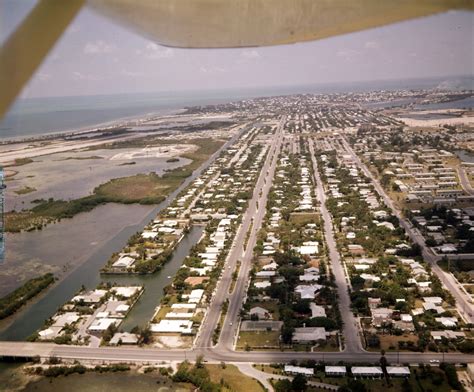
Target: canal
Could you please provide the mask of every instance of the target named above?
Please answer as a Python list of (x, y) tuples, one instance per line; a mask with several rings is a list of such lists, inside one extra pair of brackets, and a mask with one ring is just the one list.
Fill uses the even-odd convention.
[(137, 325), (143, 327), (149, 322), (154, 313), (155, 308), (159, 305), (160, 301), (163, 296), (163, 290), (167, 285), (171, 283), (173, 277), (181, 266), (185, 258), (194, 244), (198, 242), (203, 232), (204, 226), (192, 226), (190, 232), (182, 239), (173, 253), (172, 259), (158, 272), (152, 275), (102, 275), (102, 281), (115, 283), (119, 285), (142, 285), (145, 289), (143, 294), (127, 316), (123, 323), (120, 325), (120, 329), (128, 332)]
[[(31, 306), (27, 306), (14, 317), (14, 321), (0, 332), (0, 340), (24, 340), (43, 326), (45, 320), (51, 316), (80, 289), (82, 285), (90, 289), (95, 288), (101, 279), (99, 272), (112, 253), (120, 251), (126, 245), (127, 241), (132, 235), (141, 230), (162, 210), (167, 207), (180, 192), (193, 181), (215, 160), (222, 150), (231, 145), (248, 127), (247, 126), (229, 140), (198, 169), (161, 203), (159, 204), (137, 224), (126, 226), (117, 234), (105, 242), (93, 252), (91, 256), (55, 285), (42, 297)], [(166, 277), (175, 275), (172, 271), (176, 271), (186, 255), (185, 251), (190, 249), (194, 241), (198, 241), (203, 228), (195, 227), (182, 241), (171, 262), (160, 271), (152, 275), (123, 277), (115, 276), (106, 279), (125, 284), (126, 278), (132, 284), (138, 283), (140, 279), (147, 287), (136, 309), (132, 309), (124, 324), (124, 329), (129, 329), (138, 324), (144, 324), (152, 315), (156, 306), (158, 306), (162, 295), (162, 288), (171, 280)]]

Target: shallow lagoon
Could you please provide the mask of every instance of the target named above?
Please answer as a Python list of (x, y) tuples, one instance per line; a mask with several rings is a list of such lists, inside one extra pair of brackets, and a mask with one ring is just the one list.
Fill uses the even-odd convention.
[[(143, 154), (140, 158), (126, 159), (114, 159), (119, 154), (125, 156), (143, 149), (101, 149), (89, 151), (73, 151), (34, 158), (34, 162), (25, 165), (8, 168), (18, 173), (7, 181), (6, 211), (31, 208), (33, 200), (50, 198), (68, 200), (83, 197), (91, 194), (94, 188), (112, 179), (144, 173), (155, 172), (160, 175), (166, 170), (189, 164), (191, 160), (182, 157), (176, 162), (166, 162), (170, 157), (157, 158)], [(14, 192), (29, 187), (36, 189), (32, 192), (20, 195)]]
[(81, 213), (70, 219), (65, 219), (60, 222), (50, 225), (39, 231), (16, 233), (6, 233), (6, 253), (5, 260), (0, 271), (0, 296), (4, 295), (21, 285), (25, 280), (36, 276), (40, 273), (53, 272), (59, 279), (92, 255), (99, 247), (103, 243), (121, 231), (124, 226), (124, 221), (128, 225), (138, 224), (155, 206), (129, 205), (110, 203), (97, 207), (89, 212)]

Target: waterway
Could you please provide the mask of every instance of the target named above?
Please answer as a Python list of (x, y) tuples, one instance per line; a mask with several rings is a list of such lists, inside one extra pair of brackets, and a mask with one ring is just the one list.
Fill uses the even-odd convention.
[[(124, 225), (122, 230), (99, 246), (87, 259), (54, 286), (32, 306), (27, 307), (15, 316), (14, 321), (7, 326), (0, 334), (0, 340), (23, 340), (42, 327), (45, 320), (51, 316), (80, 289), (81, 285), (91, 288), (95, 287), (100, 280), (99, 271), (111, 254), (120, 251), (126, 244), (128, 239), (135, 233), (142, 230), (160, 211), (168, 206), (178, 194), (182, 190), (201, 174), (215, 159), (222, 149), (226, 148), (233, 143), (240, 135), (235, 135), (207, 160), (205, 164), (184, 181), (182, 185), (153, 209), (138, 223)], [(163, 283), (146, 282), (152, 286), (151, 293), (144, 296), (136, 313), (130, 313), (130, 318), (126, 322), (125, 327), (130, 328), (137, 324), (139, 320), (144, 320), (146, 315), (150, 314), (159, 303), (159, 298), (153, 303), (151, 297)], [(149, 277), (150, 281), (154, 279), (159, 280), (166, 278), (169, 274), (164, 269)], [(150, 309), (146, 304), (152, 304)], [(100, 222), (99, 226), (107, 223)], [(183, 245), (189, 244), (187, 240)], [(75, 240), (80, 242), (80, 238)], [(192, 238), (194, 238), (194, 230)]]
[(102, 275), (100, 280), (115, 283), (119, 285), (143, 285), (145, 289), (143, 294), (127, 316), (123, 323), (120, 325), (120, 329), (128, 332), (137, 325), (143, 327), (149, 322), (154, 313), (154, 311), (163, 296), (163, 290), (167, 285), (171, 283), (172, 278), (180, 268), (185, 258), (189, 253), (191, 247), (199, 241), (203, 232), (204, 226), (192, 226), (190, 231), (180, 242), (174, 252), (171, 260), (157, 273), (153, 275)]
[(474, 106), (474, 97), (473, 96), (458, 100), (438, 103), (426, 104), (415, 105), (415, 109), (422, 110), (428, 110), (451, 109), (472, 109)]
[(456, 151), (456, 154), (461, 161), (470, 163), (474, 163), (474, 153), (466, 150), (460, 150)]
[(96, 207), (93, 211), (78, 214), (71, 219), (64, 219), (41, 230), (28, 232), (14, 233), (7, 233), (5, 260), (0, 269), (0, 296), (4, 296), (22, 285), (27, 280), (37, 276), (41, 273), (51, 272), (59, 279), (64, 278), (80, 265), (88, 260), (102, 245), (115, 236), (123, 229), (125, 225), (140, 224), (153, 211), (154, 207), (149, 205), (126, 205), (114, 203), (110, 203)]
[[(452, 109), (472, 109), (474, 104), (474, 97), (468, 97), (460, 100), (439, 103), (427, 104), (417, 104), (415, 103), (421, 99), (417, 98), (404, 98), (381, 102), (374, 102), (362, 103), (362, 106), (368, 109), (376, 109), (387, 108), (402, 107), (412, 105), (415, 110), (429, 110)], [(425, 119), (434, 118), (438, 118), (435, 114), (430, 114), (431, 117), (418, 117)], [(439, 116), (445, 117), (446, 115), (439, 114)], [(417, 117), (410, 117), (413, 118), (419, 118)]]
[(363, 103), (360, 105), (367, 109), (377, 109), (388, 108), (401, 107), (409, 105), (415, 103), (417, 100), (417, 98), (399, 98), (401, 99), (397, 99), (388, 101), (376, 102), (371, 102)]
[[(68, 200), (75, 199), (89, 195), (93, 193), (94, 188), (111, 180), (117, 178), (149, 173), (154, 172), (161, 176), (165, 171), (189, 164), (191, 160), (182, 157), (176, 162), (167, 162), (169, 157), (156, 157), (144, 154), (138, 157), (132, 155), (145, 152), (140, 148), (125, 148), (123, 149), (101, 149), (90, 151), (72, 151), (33, 158), (33, 162), (25, 165), (10, 168), (18, 173), (7, 180), (6, 204), (5, 211), (27, 209), (34, 206), (33, 200), (53, 198), (59, 200)], [(33, 188), (32, 192), (21, 194), (21, 190), (26, 187)]]

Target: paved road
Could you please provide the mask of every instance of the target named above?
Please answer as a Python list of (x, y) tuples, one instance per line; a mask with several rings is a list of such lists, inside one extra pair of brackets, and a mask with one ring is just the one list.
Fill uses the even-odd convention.
[(392, 201), (385, 192), (383, 188), (367, 167), (359, 158), (344, 137), (340, 137), (343, 145), (347, 151), (353, 158), (365, 175), (371, 179), (377, 192), (381, 196), (385, 203), (399, 219), (400, 223), (412, 241), (420, 245), (422, 249), (422, 257), (431, 264), (432, 270), (439, 278), (444, 285), (456, 300), (456, 307), (461, 316), (469, 323), (474, 323), (474, 306), (468, 301), (470, 300), (458, 286), (451, 275), (440, 268), (437, 263), (439, 257), (435, 256), (426, 245), (423, 237), (420, 232), (411, 225), (406, 219), (402, 217), (401, 212), (397, 209)]
[[(347, 289), (340, 293), (342, 315), (345, 322), (344, 331), (346, 335), (346, 349), (342, 352), (321, 352), (261, 351), (241, 352), (232, 350), (232, 344), (236, 330), (238, 315), (246, 290), (248, 273), (241, 267), (238, 280), (232, 294), (227, 317), (219, 343), (215, 348), (210, 347), (213, 329), (217, 324), (220, 313), (220, 307), (227, 296), (234, 264), (228, 263), (232, 268), (224, 270), (223, 279), (219, 285), (220, 290), (215, 297), (216, 302), (207, 314), (213, 316), (206, 321), (206, 325), (195, 349), (189, 350), (168, 350), (146, 347), (101, 347), (95, 348), (80, 346), (57, 345), (49, 343), (11, 342), (0, 342), (0, 356), (15, 357), (32, 357), (38, 355), (42, 357), (56, 356), (65, 359), (146, 363), (193, 360), (199, 355), (204, 355), (205, 359), (214, 363), (224, 362), (241, 363), (278, 363), (296, 360), (311, 359), (328, 363), (337, 363), (341, 361), (348, 363), (378, 363), (381, 354), (362, 350), (356, 329), (350, 322), (352, 313), (348, 310)], [(459, 354), (390, 352), (385, 355), (390, 364), (407, 363), (411, 364), (428, 363), (434, 359), (441, 362), (460, 363), (474, 363), (474, 355)], [(270, 186), (275, 166), (275, 160), (281, 142), (284, 119), (282, 119), (274, 142), (273, 142), (257, 184), (255, 192), (259, 194), (263, 186), (262, 196), (265, 201)], [(342, 290), (344, 277), (340, 263), (332, 263), (339, 259), (337, 254), (332, 253), (331, 261), (338, 285), (338, 290)], [(250, 205), (249, 216), (253, 213), (254, 221), (258, 224), (260, 215), (264, 213), (264, 204), (261, 199), (260, 209), (256, 210), (255, 193)], [(326, 236), (332, 232), (330, 217), (325, 217)], [(242, 242), (235, 248), (240, 248), (236, 255), (242, 254)], [(328, 245), (332, 243), (330, 235), (327, 239)], [(242, 266), (246, 266), (245, 257)], [(244, 220), (249, 225), (248, 219)]]
[(242, 373), (257, 380), (265, 387), (267, 391), (274, 391), (274, 388), (268, 380), (270, 378), (278, 378), (273, 375), (268, 373), (263, 372), (254, 368), (252, 364), (246, 363), (240, 363), (236, 365), (240, 371)]
[[(362, 352), (355, 353), (343, 352), (329, 352), (325, 353), (309, 352), (284, 352), (258, 351), (244, 352), (219, 349), (171, 350), (165, 350), (156, 348), (134, 347), (107, 347), (91, 348), (84, 346), (55, 345), (51, 343), (5, 342), (0, 342), (0, 356), (20, 357), (40, 355), (44, 357), (55, 356), (65, 359), (148, 363), (166, 361), (174, 361), (193, 360), (199, 355), (204, 355), (205, 359), (214, 363), (222, 362), (265, 363), (287, 362), (293, 360), (313, 359), (330, 363), (335, 363), (342, 361), (349, 363), (377, 363), (380, 358), (380, 353)], [(460, 363), (474, 363), (474, 355), (454, 353), (445, 354), (437, 353), (422, 353), (390, 352), (385, 355), (390, 364), (401, 363), (429, 363), (430, 360), (435, 359), (441, 362)]]
[(343, 323), (344, 352), (359, 352), (363, 350), (356, 319), (353, 314), (350, 307), (351, 302), (348, 292), (348, 283), (346, 279), (339, 252), (338, 252), (334, 235), (334, 230), (331, 216), (326, 207), (326, 197), (318, 169), (317, 161), (315, 156), (313, 140), (311, 138), (309, 145), (314, 171), (314, 178), (316, 182), (317, 197), (320, 202), (320, 209), (324, 223), (325, 240), (329, 251), (329, 256), (332, 270), (334, 275), (338, 293), (339, 309), (342, 317)]
[[(237, 366), (242, 373), (251, 377), (261, 382), (265, 387), (269, 391), (274, 391), (273, 387), (268, 380), (271, 378), (277, 380), (288, 379), (292, 381), (293, 377), (280, 374), (273, 374), (261, 371), (255, 368), (251, 364), (245, 363), (238, 363)], [(313, 381), (308, 381), (308, 384), (315, 387), (327, 390), (337, 391), (339, 388), (339, 386), (330, 384), (317, 382)]]
[[(220, 336), (218, 347), (225, 347), (230, 350), (233, 346), (234, 337), (237, 332), (239, 314), (247, 290), (248, 276), (251, 266), (252, 255), (257, 233), (264, 215), (266, 198), (271, 182), (266, 178), (272, 178), (273, 174), (267, 176), (267, 172), (274, 170), (281, 142), (284, 119), (282, 119), (269, 149), (254, 190), (253, 196), (245, 213), (224, 266), (224, 270), (218, 283), (195, 346), (199, 348), (212, 347), (212, 336), (220, 320), (222, 306), (229, 298), (229, 303), (227, 313)], [(228, 292), (232, 282), (232, 274), (239, 260), (241, 264), (234, 289), (230, 297)], [(248, 232), (251, 227), (251, 233), (244, 253), (243, 245)], [(259, 208), (257, 210), (257, 200)]]
[(246, 214), (246, 219), (252, 222), (252, 229), (244, 252), (243, 241), (236, 242), (235, 251), (235, 257), (241, 257), (241, 265), (234, 289), (229, 298), (230, 302), (217, 348), (221, 348), (232, 349), (235, 338), (238, 332), (239, 317), (244, 301), (247, 292), (249, 280), (249, 274), (252, 267), (253, 250), (256, 243), (258, 230), (260, 229), (264, 217), (266, 213), (266, 205), (267, 199), (272, 183), (283, 137), (283, 128), (285, 121), (285, 117), (283, 117), (276, 131), (276, 134), (269, 149), (265, 162), (254, 190), (253, 196)]
[(470, 182), (465, 170), (463, 166), (459, 166), (457, 170), (459, 178), (461, 185), (465, 192), (466, 192), (471, 195), (474, 195), (474, 190)]

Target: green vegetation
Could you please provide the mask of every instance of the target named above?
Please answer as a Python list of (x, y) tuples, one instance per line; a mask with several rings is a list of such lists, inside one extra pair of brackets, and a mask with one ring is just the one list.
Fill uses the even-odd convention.
[(237, 345), (237, 349), (241, 350), (251, 348), (261, 349), (270, 348), (279, 348), (280, 344), (280, 331), (278, 330), (276, 331), (263, 331), (251, 332), (241, 331), (239, 335), (239, 339)]
[(263, 389), (258, 382), (254, 379), (244, 375), (240, 372), (236, 366), (232, 365), (227, 365), (225, 363), (218, 365), (205, 365), (209, 373), (211, 381), (215, 383), (221, 383), (221, 380), (223, 380), (223, 384), (229, 386), (222, 390), (226, 391), (237, 391), (239, 390), (257, 392), (263, 391)]
[(5, 318), (13, 314), (24, 305), (29, 300), (48, 287), (55, 280), (53, 274), (48, 273), (39, 277), (28, 280), (24, 285), (0, 299), (0, 320)]
[(257, 381), (242, 374), (235, 366), (223, 364), (219, 365), (204, 365), (204, 359), (202, 356), (197, 358), (194, 367), (186, 361), (180, 364), (176, 373), (170, 378), (175, 382), (184, 383), (190, 383), (197, 387), (201, 392), (227, 392), (241, 390), (260, 392), (264, 390)]
[(222, 390), (221, 385), (218, 384), (211, 381), (210, 377), (209, 372), (202, 362), (202, 359), (198, 358), (195, 365), (193, 367), (189, 362), (184, 362), (180, 364), (176, 373), (172, 377), (173, 382), (183, 382), (190, 383), (197, 387), (200, 391), (207, 392), (217, 392)]
[(71, 218), (78, 213), (90, 211), (97, 206), (106, 202), (105, 198), (93, 195), (78, 199), (69, 201), (49, 199), (40, 201), (36, 206), (31, 209), (18, 212), (14, 211), (5, 214), (5, 230), (8, 232), (19, 232), (23, 230), (30, 230), (41, 229), (45, 224), (66, 218)]
[(62, 376), (67, 376), (75, 373), (82, 374), (86, 373), (88, 371), (93, 371), (101, 373), (106, 372), (115, 372), (130, 371), (130, 366), (125, 364), (103, 365), (98, 365), (93, 368), (88, 368), (80, 364), (76, 364), (72, 366), (50, 366), (46, 368), (39, 366), (31, 369), (31, 373), (36, 375), (40, 375), (51, 378)]
[(14, 160), (14, 164), (10, 165), (13, 166), (22, 166), (33, 162), (33, 159), (29, 158), (18, 158)]
[(82, 156), (74, 157), (69, 157), (61, 159), (59, 159), (59, 161), (74, 160), (89, 160), (100, 159), (104, 159), (103, 157), (94, 155), (95, 156), (88, 156), (80, 157)]
[(170, 193), (171, 189), (174, 188), (175, 184), (171, 184), (167, 181), (163, 181), (163, 179), (155, 173), (139, 174), (133, 176), (113, 179), (101, 185), (94, 189), (94, 195), (99, 198), (102, 197), (109, 202), (115, 202), (127, 204), (133, 203), (148, 204), (155, 204), (159, 203), (165, 199), (166, 195)]
[(291, 381), (287, 379), (279, 380), (275, 383), (275, 392), (302, 392), (306, 391), (308, 387), (307, 380), (305, 376), (298, 373)]
[(176, 168), (165, 173), (160, 177), (156, 173), (144, 174), (139, 174), (132, 176), (114, 179), (95, 188), (92, 195), (69, 201), (49, 199), (40, 201), (36, 206), (29, 210), (13, 211), (5, 214), (5, 231), (10, 232), (19, 232), (23, 230), (30, 230), (41, 229), (46, 224), (66, 218), (71, 218), (78, 213), (90, 211), (99, 205), (111, 202), (128, 204), (132, 203), (149, 204), (157, 204), (161, 202), (200, 166), (224, 143), (220, 140), (206, 139), (190, 139), (182, 142), (198, 145), (198, 151), (182, 155), (184, 158), (191, 159), (191, 163), (185, 166)]
[(36, 191), (36, 188), (32, 187), (26, 186), (24, 187), (19, 189), (15, 191), (14, 191), (17, 195), (21, 195), (30, 193)]
[[(314, 369), (314, 376), (307, 380), (325, 383), (338, 386), (340, 392), (365, 392), (376, 391), (399, 392), (448, 392), (454, 389), (458, 390), (462, 390), (461, 385), (456, 384), (457, 376), (452, 369), (455, 369), (453, 365), (441, 364), (441, 367), (426, 365), (420, 365), (417, 367), (411, 367), (411, 375), (407, 378), (400, 378), (396, 377), (375, 379), (369, 378), (354, 379), (350, 375), (346, 377), (326, 377), (324, 370), (325, 363), (317, 363), (313, 360), (306, 360), (298, 362), (294, 361), (290, 364)], [(283, 364), (273, 364), (269, 366), (260, 365), (254, 366), (259, 370), (265, 371), (270, 374), (282, 374)], [(290, 391), (294, 390), (290, 380), (283, 381), (272, 380), (274, 386), (276, 391)], [(320, 391), (322, 390), (307, 384), (306, 391)], [(453, 385), (449, 382), (451, 376), (453, 379)], [(446, 371), (446, 366), (451, 370)]]
[(460, 383), (458, 378), (456, 369), (454, 365), (452, 364), (448, 364), (444, 363), (440, 365), (440, 368), (444, 371), (447, 378), (448, 384), (455, 390), (461, 390), (463, 389), (461, 383)]

